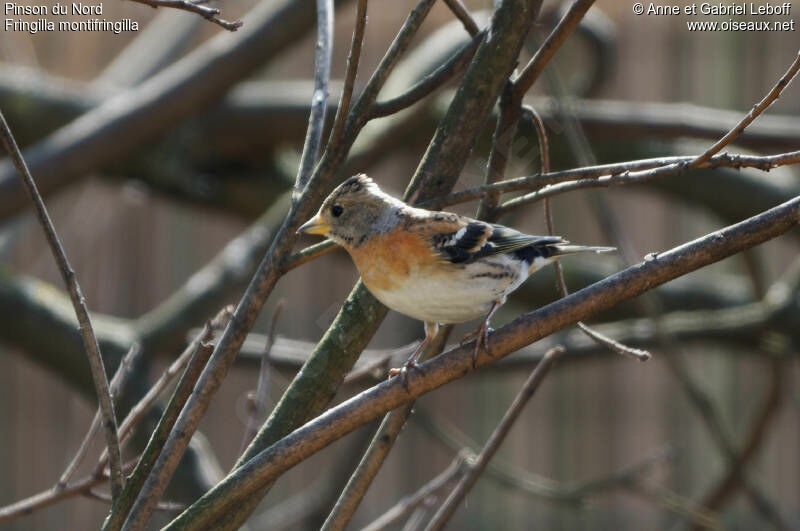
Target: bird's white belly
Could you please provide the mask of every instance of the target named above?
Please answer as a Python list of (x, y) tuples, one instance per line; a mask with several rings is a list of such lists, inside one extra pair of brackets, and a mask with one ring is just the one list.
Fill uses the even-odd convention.
[(411, 275), (396, 288), (389, 290), (371, 290), (377, 299), (390, 308), (401, 313), (423, 321), (447, 324), (465, 322), (486, 314), (495, 300), (502, 299), (521, 284), (528, 276), (527, 267), (516, 264), (509, 276), (499, 278), (490, 276), (492, 271), (488, 271), (477, 262), (450, 271), (446, 274), (424, 275)]

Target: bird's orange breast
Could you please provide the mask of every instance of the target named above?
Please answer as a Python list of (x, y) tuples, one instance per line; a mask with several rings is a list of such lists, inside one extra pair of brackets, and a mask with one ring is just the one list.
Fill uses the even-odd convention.
[(426, 270), (433, 265), (435, 258), (429, 245), (423, 238), (412, 232), (400, 231), (396, 230), (386, 234), (375, 235), (359, 246), (347, 249), (360, 273), (365, 284), (371, 291), (392, 291), (401, 288), (405, 281), (410, 275), (427, 274)]

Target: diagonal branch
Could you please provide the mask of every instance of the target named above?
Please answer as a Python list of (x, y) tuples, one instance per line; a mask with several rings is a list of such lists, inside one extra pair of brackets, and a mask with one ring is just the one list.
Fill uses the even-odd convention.
[(799, 50), (797, 56), (788, 69), (762, 100), (755, 105), (746, 116), (741, 119), (739, 123), (714, 144), (706, 150), (703, 154), (692, 161), (689, 165), (691, 167), (697, 167), (704, 163), (717, 153), (741, 134), (745, 129), (752, 122), (776, 100), (800, 70), (800, 52)]
[[(476, 364), (482, 366), (565, 327), (683, 275), (779, 236), (800, 225), (800, 196), (792, 200), (746, 220), (660, 254), (657, 259), (642, 262), (604, 280), (537, 310), (523, 315), (491, 334), (492, 354), (481, 351)], [(423, 364), (424, 376), (411, 374), (408, 379), (408, 391), (398, 377), (382, 383), (335, 407), (288, 435), (241, 466), (168, 525), (166, 529), (175, 529), (192, 521), (191, 529), (212, 521), (265, 484), (273, 481), (283, 472), (360, 426), (417, 397), (472, 372), (474, 347), (470, 342)]]
[(93, 378), (96, 393), (103, 419), (106, 442), (110, 455), (110, 471), (112, 496), (115, 500), (121, 492), (123, 481), (121, 470), (121, 461), (115, 413), (104, 364), (91, 322), (88, 310), (74, 271), (69, 262), (41, 196), (4, 116), (0, 112), (0, 136), (5, 149), (12, 160), (34, 206), (37, 218), (43, 229), (49, 246), (64, 281), (67, 286), (71, 301), (79, 323), (79, 328)]
[(185, 11), (199, 15), (205, 19), (214, 23), (229, 31), (235, 31), (241, 27), (243, 22), (239, 20), (232, 22), (219, 18), (220, 10), (216, 8), (209, 7), (201, 4), (201, 0), (130, 0), (135, 2), (147, 5), (154, 8), (162, 7)]
[(409, 512), (415, 509), (432, 496), (436, 495), (455, 481), (459, 480), (467, 470), (467, 459), (473, 456), (471, 451), (461, 451), (446, 469), (423, 486), (414, 493), (405, 497), (363, 529), (363, 531), (381, 531), (396, 523)]
[(474, 485), (508, 434), (527, 403), (532, 397), (556, 360), (565, 350), (561, 347), (555, 347), (546, 353), (529, 377), (483, 448), (466, 473), (435, 514), (426, 528), (426, 531), (438, 531), (442, 529)]
[[(161, 487), (162, 492), (172, 475), (161, 471), (171, 462), (158, 459), (172, 427), (194, 387), (213, 349), (211, 342), (217, 329), (223, 327), (230, 318), (230, 308), (224, 308), (210, 321), (175, 363), (187, 365), (167, 405), (122, 493), (103, 526), (104, 531), (121, 529), (123, 522), (132, 528), (142, 527), (147, 523), (151, 511), (155, 509), (160, 499), (160, 492), (147, 497), (148, 493), (159, 492), (153, 488), (146, 492), (144, 487), (148, 482)], [(146, 396), (142, 402), (157, 395), (165, 387), (157, 386), (159, 390)], [(167, 370), (159, 381), (164, 383), (170, 374)], [(169, 457), (176, 463), (180, 460), (181, 455)]]
[(477, 23), (464, 5), (460, 0), (445, 0), (445, 3), (454, 15), (462, 24), (467, 32), (473, 37), (477, 35), (480, 30)]
[(532, 86), (551, 59), (567, 38), (574, 30), (583, 18), (585, 14), (594, 3), (594, 0), (575, 0), (563, 17), (556, 26), (514, 82), (515, 95), (520, 99)]
[(371, 118), (377, 118), (387, 116), (409, 107), (429, 95), (465, 69), (468, 65), (484, 37), (484, 33), (479, 33), (460, 50), (432, 72), (419, 81), (406, 92), (388, 100), (376, 102), (371, 112)]
[[(411, 414), (415, 403), (412, 401), (385, 416), (380, 426), (373, 436), (369, 446), (339, 497), (321, 529), (325, 531), (339, 531), (343, 530), (352, 517), (392, 448)], [(441, 329), (433, 340), (420, 357), (421, 362), (441, 353), (451, 330), (453, 326), (448, 326)]]

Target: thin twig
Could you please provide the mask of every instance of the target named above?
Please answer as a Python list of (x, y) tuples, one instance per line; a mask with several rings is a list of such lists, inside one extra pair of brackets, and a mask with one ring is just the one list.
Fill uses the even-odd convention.
[[(640, 361), (645, 361), (651, 358), (650, 353), (644, 350), (629, 347), (618, 342), (591, 328), (584, 323), (579, 321), (577, 325), (586, 335), (615, 352), (631, 357)], [(541, 157), (541, 173), (546, 174), (550, 172), (549, 143), (544, 123), (533, 108), (527, 107), (526, 112), (532, 119), (536, 127)], [(568, 296), (569, 292), (560, 262), (556, 261), (554, 267), (558, 287), (562, 297)], [(553, 218), (549, 200), (547, 197), (544, 201), (544, 214), (548, 232), (551, 236), (555, 234)]]
[(49, 246), (68, 290), (73, 307), (76, 314), (82, 339), (88, 360), (100, 409), (102, 413), (107, 447), (110, 449), (110, 471), (112, 496), (116, 499), (122, 488), (121, 461), (115, 413), (105, 369), (99, 346), (92, 327), (88, 310), (74, 271), (68, 260), (45, 205), (2, 112), (0, 112), (0, 135), (6, 151), (12, 160), (31, 200), (38, 220), (42, 226)]
[(135, 2), (147, 5), (154, 8), (162, 7), (185, 11), (197, 14), (205, 19), (214, 23), (229, 31), (235, 31), (241, 27), (243, 23), (241, 20), (231, 22), (218, 17), (220, 10), (202, 5), (206, 0), (130, 0)]
[[(499, 106), (500, 110), (495, 129), (484, 181), (486, 186), (496, 182), (504, 180), (507, 166), (512, 153), (511, 148), (521, 115), (521, 98), (515, 96), (512, 82), (508, 81), (505, 86), (500, 97)], [(496, 210), (499, 200), (499, 193), (488, 193), (479, 206), (475, 217), (492, 222), (496, 216)]]
[(761, 101), (754, 105), (748, 114), (741, 119), (739, 123), (701, 155), (688, 164), (691, 167), (697, 167), (707, 161), (741, 134), (750, 123), (754, 120), (776, 100), (800, 70), (800, 51), (798, 51), (797, 57), (784, 74)]
[[(412, 401), (386, 415), (373, 436), (370, 444), (337, 500), (335, 505), (326, 519), (322, 527), (322, 531), (342, 531), (349, 522), (392, 448), (412, 412), (414, 405)], [(441, 353), (446, 343), (447, 338), (452, 330), (452, 326), (447, 326), (440, 329), (436, 336), (426, 348), (420, 357), (421, 362)]]
[(533, 395), (548, 372), (551, 366), (564, 351), (563, 347), (555, 347), (545, 354), (542, 360), (533, 371), (514, 400), (512, 404), (467, 472), (434, 515), (425, 530), (432, 531), (441, 530), (454, 513), (459, 505), (476, 482), (508, 434), (527, 403)]
[[(160, 499), (160, 495), (154, 500), (150, 498), (140, 504), (140, 498), (147, 493), (143, 487), (150, 481), (158, 483), (168, 481), (156, 466), (166, 440), (208, 360), (213, 350), (212, 340), (216, 331), (226, 325), (231, 316), (231, 307), (226, 307), (218, 313), (214, 319), (207, 323), (203, 330), (191, 345), (192, 349), (188, 359), (188, 363), (166, 407), (120, 497), (103, 526), (104, 531), (120, 529), (124, 523), (133, 526), (146, 524), (150, 513)], [(172, 457), (178, 461), (182, 455)]]
[(464, 5), (460, 0), (445, 0), (445, 2), (448, 7), (456, 17), (462, 24), (467, 32), (473, 37), (477, 35), (479, 31), (479, 28), (477, 23)]
[[(21, 517), (29, 515), (40, 509), (87, 492), (91, 489), (104, 483), (108, 480), (108, 476), (102, 476), (98, 477), (92, 474), (84, 477), (61, 489), (53, 487), (7, 506), (0, 508), (0, 525), (8, 523)], [(133, 468), (133, 461), (123, 465), (123, 471), (126, 472)]]
[(673, 513), (683, 517), (706, 530), (716, 531), (724, 529), (720, 524), (719, 516), (714, 512), (696, 504), (691, 500), (664, 486), (654, 485), (646, 481), (640, 480), (629, 483), (628, 490), (632, 493), (661, 506)]
[(519, 99), (529, 90), (556, 52), (581, 21), (587, 11), (593, 4), (595, 0), (576, 0), (568, 10), (514, 82), (514, 89)]
[[(669, 176), (686, 174), (689, 170), (685, 157), (680, 157), (677, 161), (666, 165), (639, 171), (625, 171), (600, 177), (561, 182), (557, 184), (546, 186), (534, 192), (507, 201), (498, 206), (498, 211), (503, 214), (531, 203), (553, 196), (581, 189), (595, 188), (642, 183), (658, 178)], [(771, 156), (758, 157), (732, 156), (724, 154), (713, 157), (711, 161), (713, 167), (753, 167), (766, 171), (775, 167), (800, 163), (800, 150)]]
[(474, 454), (466, 449), (458, 454), (444, 471), (432, 479), (415, 492), (402, 498), (392, 507), (364, 528), (362, 531), (381, 531), (398, 522), (406, 515), (425, 502), (431, 496), (439, 493), (446, 489), (466, 472), (468, 460), (474, 460)]
[(745, 466), (756, 456), (765, 439), (772, 420), (774, 419), (781, 405), (785, 378), (783, 365), (780, 359), (770, 359), (770, 378), (766, 399), (749, 431), (747, 439), (733, 461), (729, 461), (727, 469), (723, 477), (703, 496), (700, 505), (710, 510), (716, 510), (721, 507), (726, 500), (731, 498), (742, 484)]
[[(699, 385), (695, 381), (680, 352), (675, 352), (673, 356), (665, 356), (669, 367), (689, 399), (690, 403), (700, 416), (719, 452), (729, 464), (735, 464), (737, 459), (737, 452), (733, 442), (724, 427), (719, 413), (708, 393)], [(748, 496), (756, 509), (773, 525), (779, 529), (788, 529), (792, 528), (755, 483), (748, 477), (744, 470), (740, 470), (740, 478), (744, 491)]]
[(250, 443), (257, 432), (260, 419), (267, 401), (270, 369), (271, 369), (270, 356), (271, 351), (274, 344), (277, 331), (277, 324), (280, 314), (286, 303), (286, 299), (281, 299), (278, 303), (275, 308), (267, 335), (267, 341), (263, 350), (255, 394), (251, 398), (248, 410), (249, 415), (241, 447), (239, 453), (241, 454)]
[[(101, 413), (99, 407), (77, 452), (62, 475), (57, 483), (56, 488), (64, 489), (85, 457), (88, 450), (89, 445), (100, 427)], [(131, 346), (128, 352), (122, 359), (109, 385), (112, 398), (116, 397), (119, 392), (123, 387), (126, 376), (130, 374), (130, 370), (141, 351), (141, 345), (137, 342)], [(119, 435), (120, 439), (124, 438), (120, 428)]]
[(448, 60), (418, 82), (404, 93), (388, 100), (376, 102), (372, 108), (369, 118), (377, 118), (387, 116), (409, 107), (430, 94), (464, 70), (471, 60), (475, 52), (485, 36), (484, 32), (480, 32), (468, 43), (452, 56)]
[[(488, 464), (484, 474), (501, 484), (518, 490), (532, 496), (555, 502), (571, 504), (579, 504), (602, 492), (624, 487), (647, 473), (654, 467), (675, 456), (675, 450), (669, 446), (664, 446), (646, 458), (604, 476), (585, 480), (560, 482), (534, 473), (523, 471), (516, 466), (497, 457)], [(470, 454), (480, 446), (466, 435), (454, 424), (443, 418), (434, 419), (424, 408), (419, 408), (414, 418), (421, 427), (447, 447), (456, 452), (466, 451)], [(570, 350), (569, 358), (574, 355)]]
[(336, 114), (328, 142), (328, 149), (340, 144), (344, 130), (346, 119), (350, 110), (350, 106), (362, 48), (367, 17), (367, 0), (358, 0), (356, 22), (351, 42), (350, 50), (348, 56), (344, 83)]
[(317, 14), (317, 38), (315, 50), (314, 89), (310, 106), (310, 113), (306, 135), (294, 189), (293, 198), (297, 199), (307, 185), (315, 165), (318, 159), (325, 122), (330, 78), (333, 44), (333, 25), (334, 13), (333, 0), (316, 0)]
[[(204, 338), (209, 338), (207, 331), (203, 330), (197, 333), (195, 337), (178, 357), (161, 375), (144, 396), (132, 407), (119, 427), (120, 444), (122, 449), (130, 439), (133, 428), (137, 426), (140, 421), (144, 419), (146, 414), (180, 374), (185, 367), (192, 359)], [(210, 323), (212, 333), (216, 333), (225, 328), (233, 311), (233, 306), (226, 306)], [(107, 464), (108, 455), (105, 449), (95, 466), (94, 475), (100, 475)]]

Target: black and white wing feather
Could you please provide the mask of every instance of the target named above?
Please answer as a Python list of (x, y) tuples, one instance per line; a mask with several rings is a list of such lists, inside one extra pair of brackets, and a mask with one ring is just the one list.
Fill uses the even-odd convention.
[(435, 250), (446, 260), (455, 264), (468, 264), (480, 258), (506, 253), (520, 254), (519, 258), (530, 261), (528, 255), (548, 256), (557, 250), (555, 246), (569, 243), (559, 237), (553, 236), (539, 236), (527, 235), (501, 225), (469, 220), (464, 226), (453, 232), (439, 233), (433, 236), (432, 240)]

